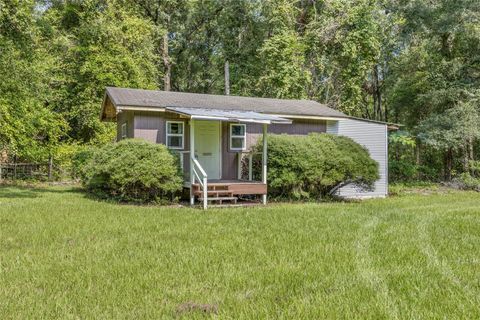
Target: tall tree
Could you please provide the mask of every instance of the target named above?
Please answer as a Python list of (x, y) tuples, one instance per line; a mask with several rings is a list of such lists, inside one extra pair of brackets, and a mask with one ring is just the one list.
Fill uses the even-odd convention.
[(46, 99), (47, 95), (44, 79), (48, 77), (48, 69), (52, 62), (48, 57), (43, 58), (45, 53), (39, 44), (39, 33), (35, 18), (37, 9), (34, 1), (0, 1), (0, 72), (2, 79), (0, 83), (0, 152), (4, 155), (30, 160), (46, 160), (56, 144), (63, 135), (66, 125), (62, 118), (53, 112)]
[(69, 136), (76, 140), (87, 142), (94, 140), (112, 140), (113, 128), (100, 123), (99, 118), (100, 107), (106, 86), (118, 86), (151, 89), (156, 89), (157, 70), (155, 66), (156, 58), (153, 45), (154, 29), (150, 23), (138, 17), (132, 9), (117, 0), (106, 0), (101, 2), (93, 0), (87, 0), (79, 2), (61, 1), (52, 2), (46, 9), (41, 22), (45, 26), (42, 30), (43, 42), (49, 55), (57, 59), (52, 71), (52, 76), (48, 79), (52, 91), (48, 101), (54, 109), (62, 114), (71, 126)]

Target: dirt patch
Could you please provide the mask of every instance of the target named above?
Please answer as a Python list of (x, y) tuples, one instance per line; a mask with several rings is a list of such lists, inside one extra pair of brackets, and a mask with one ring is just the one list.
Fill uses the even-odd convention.
[(186, 313), (195, 312), (200, 312), (206, 314), (217, 314), (218, 312), (218, 305), (214, 304), (202, 304), (191, 302), (187, 302), (181, 304), (177, 306), (176, 311), (178, 315), (181, 315)]

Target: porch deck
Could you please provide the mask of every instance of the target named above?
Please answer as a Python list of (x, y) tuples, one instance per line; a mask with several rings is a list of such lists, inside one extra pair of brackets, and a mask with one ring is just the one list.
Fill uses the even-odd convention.
[[(262, 195), (267, 194), (267, 184), (258, 181), (240, 180), (209, 179), (207, 185), (207, 192), (209, 196), (226, 196), (253, 195)], [(202, 191), (199, 182), (192, 185), (194, 196), (201, 196)]]

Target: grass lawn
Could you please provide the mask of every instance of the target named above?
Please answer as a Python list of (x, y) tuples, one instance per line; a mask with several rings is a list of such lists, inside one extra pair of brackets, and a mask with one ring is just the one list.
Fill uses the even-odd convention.
[(198, 318), (245, 319), (260, 318), (281, 319), (362, 318), (381, 319), (480, 318), (480, 193), (456, 192), (398, 196), (387, 199), (365, 201), (361, 203), (287, 204), (253, 208), (213, 209), (206, 212), (186, 208), (144, 207), (110, 204), (89, 199), (73, 187), (24, 188), (0, 186), (0, 319), (49, 318), (113, 319), (160, 318)]

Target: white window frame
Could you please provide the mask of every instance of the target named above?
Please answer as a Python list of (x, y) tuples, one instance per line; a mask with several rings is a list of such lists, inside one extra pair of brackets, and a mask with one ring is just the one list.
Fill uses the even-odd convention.
[(121, 129), (121, 139), (123, 139), (127, 138), (127, 124), (125, 121), (123, 124), (122, 122)]
[[(166, 129), (165, 127), (166, 133), (166, 138), (165, 143), (166, 145), (169, 149), (182, 150), (184, 149), (185, 135), (185, 122), (181, 121), (166, 121)], [(180, 134), (173, 134), (168, 132), (169, 125), (174, 123), (179, 124), (181, 124), (182, 128), (182, 133)], [(169, 137), (181, 137), (181, 145), (180, 147), (174, 146), (170, 146), (168, 145)]]
[[(246, 124), (232, 123), (230, 125), (230, 129), (229, 134), (230, 136), (229, 141), (230, 145), (229, 146), (231, 151), (242, 151), (246, 150)], [(243, 143), (243, 147), (241, 148), (232, 147), (232, 142), (233, 138), (242, 138), (244, 142)], [(242, 126), (244, 129), (244, 134), (242, 135), (234, 135), (232, 134), (232, 130), (234, 126)]]

